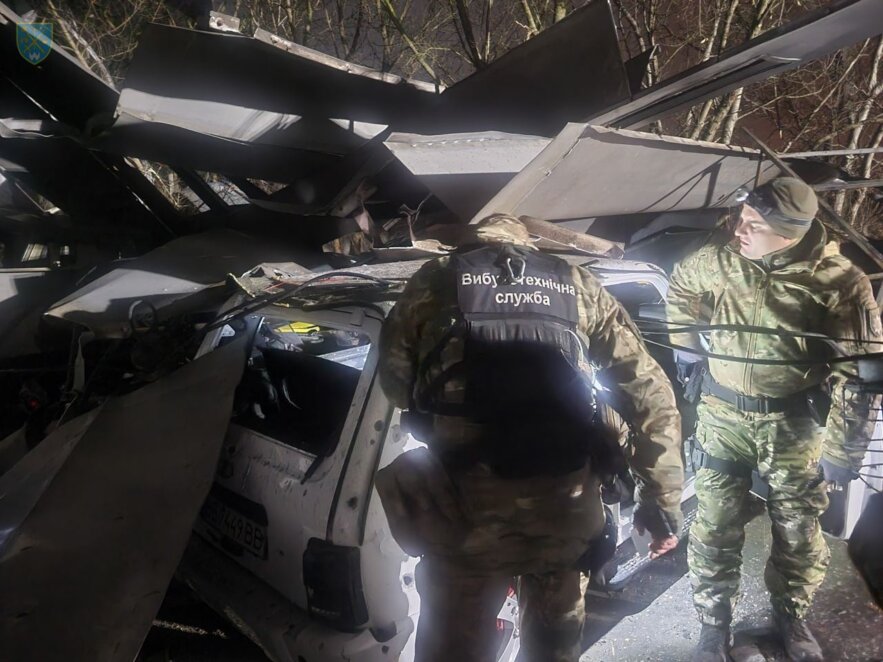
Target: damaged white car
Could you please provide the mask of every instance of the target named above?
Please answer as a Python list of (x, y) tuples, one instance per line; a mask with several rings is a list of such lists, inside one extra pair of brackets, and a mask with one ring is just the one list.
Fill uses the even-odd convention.
[[(214, 484), (202, 510), (179, 574), (206, 602), (235, 623), (274, 660), (411, 660), (420, 603), (414, 581), (415, 558), (408, 557), (393, 539), (373, 484), (376, 470), (421, 443), (400, 429), (400, 411), (390, 405), (377, 381), (377, 342), (382, 324), (404, 282), (423, 261), (377, 264), (340, 275), (331, 272), (302, 286), (289, 296), (267, 295), (276, 304), (240, 297), (199, 349), (203, 354), (243, 336), (249, 346), (247, 366), (234, 400), (234, 409)], [(593, 258), (587, 265), (629, 308), (662, 302), (666, 287), (665, 273), (649, 264)], [(518, 648), (517, 603), (512, 592), (498, 615), (499, 660), (513, 660)], [(273, 292), (267, 278), (290, 285), (305, 281), (306, 277), (285, 275), (285, 267), (262, 266), (254, 278), (239, 279), (248, 290)], [(623, 540), (630, 536), (630, 494), (612, 506)], [(569, 258), (586, 264), (586, 256)]]

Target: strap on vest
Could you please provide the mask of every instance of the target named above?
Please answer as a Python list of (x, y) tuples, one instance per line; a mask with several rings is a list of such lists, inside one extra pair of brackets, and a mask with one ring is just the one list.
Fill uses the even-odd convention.
[(739, 461), (721, 459), (708, 454), (694, 437), (691, 457), (693, 465), (695, 471), (704, 468), (729, 476), (746, 479), (751, 479), (753, 471), (753, 467)]

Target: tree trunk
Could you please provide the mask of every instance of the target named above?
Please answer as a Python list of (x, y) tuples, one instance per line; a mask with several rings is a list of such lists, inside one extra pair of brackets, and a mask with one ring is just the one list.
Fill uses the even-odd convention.
[[(708, 41), (704, 54), (704, 61), (719, 54), (727, 45), (734, 17), (739, 4), (739, 0), (729, 0), (729, 5), (724, 16), (724, 20), (721, 25), (720, 12), (714, 23), (714, 30)], [(710, 135), (706, 125), (709, 120), (709, 114), (714, 107), (714, 100), (710, 99), (702, 105), (689, 137), (694, 140), (699, 139), (702, 134)], [(712, 118), (711, 122), (719, 126), (722, 119)]]
[(740, 113), (744, 92), (744, 88), (739, 88), (732, 93), (733, 98), (732, 104), (721, 136), (721, 142), (728, 145), (732, 140), (737, 122), (740, 118)]
[(455, 23), (458, 27), (458, 35), (467, 53), (469, 61), (476, 69), (480, 69), (484, 67), (486, 63), (483, 58), (476, 39), (469, 10), (464, 0), (451, 0), (452, 6), (452, 17)]
[(567, 6), (565, 0), (556, 0), (555, 4), (554, 19), (555, 24), (560, 21), (567, 16)]
[[(859, 146), (860, 140), (876, 101), (883, 93), (883, 83), (880, 79), (880, 71), (883, 60), (883, 36), (877, 38), (877, 43), (867, 80), (868, 96), (860, 106), (854, 118), (847, 149), (855, 149)], [(835, 209), (843, 215), (846, 199), (846, 192), (840, 191), (835, 198)], [(855, 218), (858, 213), (858, 206), (865, 197), (856, 195), (848, 213), (849, 218)], [(849, 155), (846, 159), (846, 165), (847, 171), (853, 165), (858, 157)]]
[(539, 33), (540, 29), (538, 20), (528, 0), (521, 0), (521, 5), (526, 18), (528, 31), (525, 39), (529, 39)]

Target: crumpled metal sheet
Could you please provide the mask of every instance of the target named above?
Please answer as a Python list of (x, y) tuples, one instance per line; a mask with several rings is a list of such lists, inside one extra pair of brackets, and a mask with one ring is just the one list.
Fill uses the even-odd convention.
[[(591, 114), (621, 103), (629, 98), (629, 87), (609, 0), (589, 0), (566, 17), (525, 42), (511, 49), (482, 69), (458, 82), (443, 92), (437, 108), (407, 130), (442, 132), (497, 130), (553, 136), (569, 122), (582, 121)], [(407, 125), (395, 124), (400, 129)]]
[[(112, 116), (119, 96), (117, 91), (98, 77), (55, 43), (48, 57), (36, 67), (17, 52), (16, 27), (23, 20), (10, 7), (0, 2), (0, 114), (23, 120), (37, 120), (61, 135), (77, 136), (66, 139), (51, 137), (37, 140), (35, 134), (6, 127), (0, 145), (0, 162), (16, 181), (22, 182), (60, 207), (71, 216), (88, 224), (100, 222), (117, 226), (124, 217), (132, 235), (145, 245), (151, 246), (174, 235), (169, 228), (178, 222), (177, 214), (137, 170), (125, 167), (113, 159), (89, 150), (83, 142), (84, 135)], [(143, 193), (149, 186), (153, 196)]]
[[(236, 341), (129, 395), (108, 400), (103, 407), (62, 427), (43, 442), (42, 461), (32, 461), (29, 455), (0, 479), (0, 521), (5, 529), (7, 544), (0, 562), (0, 637), (3, 659), (72, 662), (130, 662), (137, 655), (189, 539), (193, 523), (211, 485), (232, 407), (234, 390), (241, 377), (245, 359), (244, 341)], [(59, 469), (54, 451), (69, 449), (69, 456)]]
[(118, 267), (53, 305), (46, 314), (90, 329), (99, 337), (114, 338), (125, 337), (130, 333), (129, 310), (138, 301), (150, 302), (161, 321), (174, 314), (198, 311), (223, 301), (227, 274), (240, 274), (258, 262), (287, 259), (291, 253), (284, 248), (231, 230), (214, 230), (205, 233), (179, 238), (141, 257), (119, 263)]
[(728, 206), (737, 188), (752, 185), (759, 172), (761, 182), (774, 176), (779, 171), (768, 161), (759, 162), (761, 153), (752, 149), (632, 131), (612, 129), (582, 124), (570, 124), (472, 218), (474, 222), (491, 213), (506, 213), (531, 216), (552, 221), (615, 215), (673, 211)]
[(788, 24), (726, 51), (714, 58), (638, 94), (632, 100), (597, 114), (587, 115), (584, 119), (593, 124), (632, 128), (645, 126), (658, 119), (668, 116), (757, 81), (767, 79), (831, 54), (838, 50), (880, 34), (883, 23), (883, 3), (878, 0), (834, 0), (825, 7), (806, 14)]
[(82, 274), (82, 270), (72, 269), (50, 269), (32, 269), (0, 270), (0, 359), (24, 356), (45, 351), (45, 347), (38, 345), (37, 336), (41, 316), (52, 303), (72, 290), (76, 281)]
[(389, 136), (384, 144), (409, 171), (421, 180), (428, 189), (464, 222), (469, 219), (552, 142), (547, 138), (490, 131), (486, 132), (439, 135), (426, 135), (395, 133)]
[(74, 58), (56, 41), (49, 56), (38, 66), (34, 66), (17, 52), (16, 26), (24, 20), (5, 4), (0, 3), (0, 73), (14, 81), (18, 89), (37, 101), (45, 109), (60, 121), (82, 129), (90, 119), (99, 113), (112, 113), (117, 100), (117, 92)]
[(287, 182), (328, 164), (329, 155), (346, 155), (391, 127), (423, 133), (494, 129), (553, 135), (568, 121), (576, 121), (628, 98), (628, 87), (608, 0), (595, 0), (442, 92), (440, 87), (372, 70), (305, 47), (259, 29), (253, 38), (235, 33), (224, 34), (150, 25), (141, 37), (119, 99), (116, 123), (94, 139), (94, 145), (110, 151), (196, 169)]
[[(202, 133), (172, 124), (145, 121), (121, 114), (113, 126), (92, 141), (91, 145), (102, 151), (156, 161), (177, 167), (222, 174), (232, 177), (245, 177), (270, 181), (287, 182), (309, 175), (317, 170), (333, 166), (340, 158), (336, 153), (344, 151), (341, 145), (344, 139), (339, 136), (329, 136), (325, 153), (295, 146), (286, 146), (265, 142), (251, 143)], [(301, 120), (296, 127), (300, 136), (312, 131), (314, 145), (324, 134), (316, 134), (316, 123)], [(295, 132), (287, 129), (286, 134)]]
[[(253, 38), (237, 34), (223, 34), (150, 24), (142, 36), (128, 71), (117, 113), (146, 121), (171, 124), (197, 132), (249, 142), (258, 141), (290, 146), (285, 131), (302, 117), (321, 118), (328, 123), (345, 122), (343, 129), (337, 124), (340, 134), (345, 134), (353, 122), (352, 134), (360, 144), (368, 136), (391, 123), (399, 123), (437, 102), (438, 96), (431, 86), (354, 65), (285, 40), (261, 30)], [(214, 109), (210, 115), (204, 114), (207, 108)]]
[(28, 452), (5, 473), (0, 480), (0, 560), (4, 557), (11, 547), (23, 524), (70, 455), (101, 411), (100, 406), (64, 424), (49, 435), (36, 447)]

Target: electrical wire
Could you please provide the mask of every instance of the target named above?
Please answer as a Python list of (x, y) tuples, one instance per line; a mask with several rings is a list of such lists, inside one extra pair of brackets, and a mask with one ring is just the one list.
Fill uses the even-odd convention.
[(879, 480), (883, 480), (883, 474), (874, 474), (858, 472), (858, 475), (862, 477)]
[(212, 322), (205, 327), (206, 332), (220, 327), (239, 317), (246, 315), (266, 306), (294, 296), (306, 289), (326, 281), (341, 277), (352, 278), (369, 282), (387, 289), (392, 287), (395, 283), (393, 281), (355, 272), (336, 271), (318, 275), (296, 286), (282, 289), (283, 291), (251, 299), (221, 314)]
[(729, 331), (783, 337), (804, 338), (838, 342), (849, 342), (861, 344), (870, 344), (883, 345), (883, 340), (879, 341), (875, 340), (829, 336), (823, 333), (794, 331), (749, 325), (731, 324), (685, 324), (664, 320), (636, 317), (632, 319), (639, 327), (643, 324), (650, 324), (663, 325), (670, 328), (663, 329), (642, 331), (646, 333), (659, 334), (671, 334), (702, 333), (718, 331)]
[(694, 348), (654, 340), (644, 337), (646, 343), (663, 348), (722, 361), (758, 365), (804, 367), (828, 366), (845, 363), (849, 363), (861, 360), (883, 360), (883, 352), (878, 352), (865, 354), (834, 357), (823, 360), (786, 360), (764, 359), (751, 359), (743, 357), (724, 355), (710, 352), (698, 351)]

